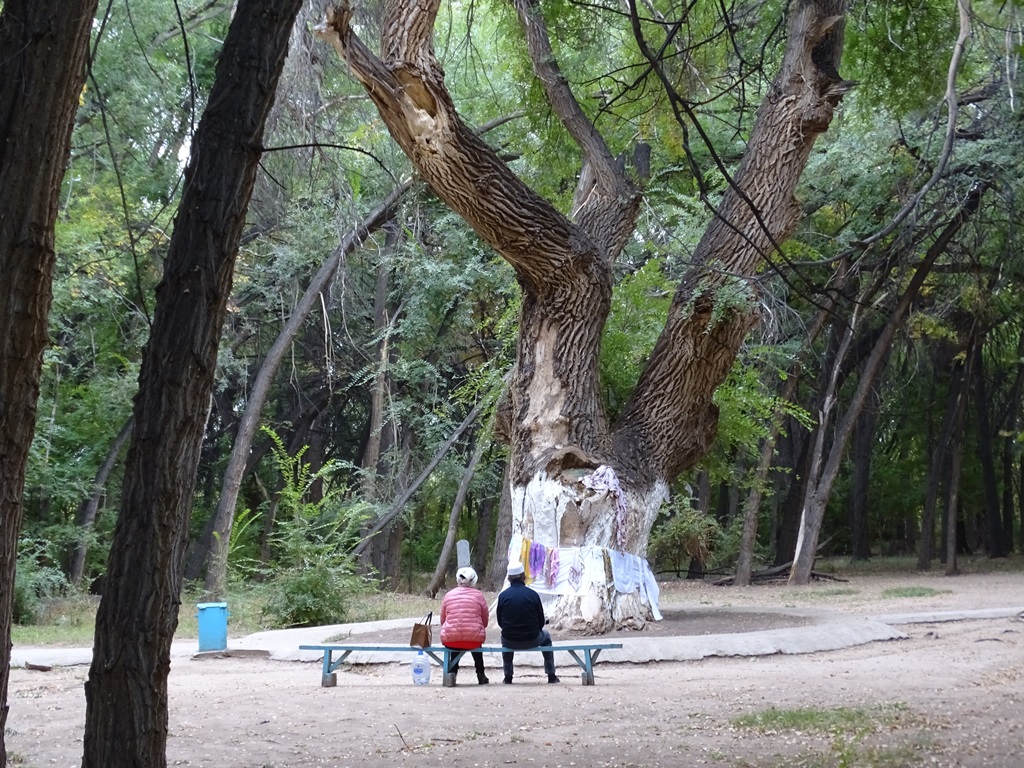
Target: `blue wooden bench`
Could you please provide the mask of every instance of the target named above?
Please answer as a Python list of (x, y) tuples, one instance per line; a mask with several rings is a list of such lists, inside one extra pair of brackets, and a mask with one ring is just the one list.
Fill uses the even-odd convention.
[[(548, 651), (568, 653), (582, 670), (581, 677), (583, 685), (595, 685), (593, 667), (603, 650), (623, 648), (621, 643), (573, 643), (522, 649), (514, 649), (497, 646), (485, 646), (470, 650), (449, 649), (443, 646), (431, 646), (421, 650), (441, 667), (444, 687), (455, 686), (455, 675), (450, 671), (463, 655), (477, 651), (487, 653), (513, 652), (517, 654)], [(323, 652), (321, 687), (334, 687), (337, 683), (336, 671), (353, 652), (418, 653), (421, 649), (413, 646), (381, 645), (326, 644), (322, 645), (300, 645), (299, 650), (310, 650)], [(335, 653), (341, 654), (335, 659)]]

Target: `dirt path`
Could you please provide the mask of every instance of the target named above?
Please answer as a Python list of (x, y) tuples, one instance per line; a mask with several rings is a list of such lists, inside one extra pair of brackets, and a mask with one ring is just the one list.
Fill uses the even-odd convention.
[[(638, 766), (993, 766), (1015, 768), (1024, 765), (1024, 621), (1008, 619), (901, 625), (910, 639), (811, 655), (708, 659), (701, 662), (597, 665), (597, 686), (584, 688), (567, 668), (560, 686), (546, 686), (538, 668), (522, 668), (513, 687), (500, 685), (497, 669), (489, 686), (413, 687), (405, 665), (372, 666), (341, 673), (336, 689), (319, 688), (319, 666), (254, 659), (175, 659), (170, 679), (171, 713), (167, 764), (224, 768), (303, 768), (307, 766), (519, 766)], [(847, 583), (824, 583), (803, 591), (774, 586), (737, 590), (683, 583), (664, 590), (664, 607), (813, 606), (853, 615), (867, 615), (1024, 606), (1024, 573), (982, 576), (881, 578), (860, 576)], [(44, 673), (12, 669), (7, 743), (11, 766), (79, 766), (87, 667), (70, 667)], [(918, 596), (884, 596), (893, 587), (918, 587)]]

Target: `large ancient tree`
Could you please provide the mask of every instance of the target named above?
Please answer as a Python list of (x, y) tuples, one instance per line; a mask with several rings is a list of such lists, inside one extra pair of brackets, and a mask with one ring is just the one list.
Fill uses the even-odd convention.
[(240, 0), (219, 58), (208, 103), (194, 137), (162, 281), (158, 287), (154, 321), (141, 368), (120, 512), (109, 557), (106, 588), (97, 614), (94, 653), (86, 688), (86, 717), (83, 768), (157, 767), (166, 765), (170, 647), (177, 624), (184, 560), (196, 473), (213, 387), (218, 349), (241, 234), (259, 163), (264, 127), (288, 48), (289, 34), (302, 0)]
[(26, 467), (34, 430), (43, 353), (48, 341), (47, 322), (52, 296), (52, 281), (55, 261), (54, 230), (62, 181), (69, 153), (75, 113), (85, 78), (88, 46), (97, 0), (71, 0), (62, 3), (39, 0), (8, 0), (0, 5), (0, 222), (0, 468), (0, 766), (6, 765), (5, 731), (15, 564), (23, 512), (22, 499)]
[[(614, 422), (608, 418), (598, 385), (598, 351), (612, 293), (612, 264), (634, 230), (641, 196), (577, 101), (558, 65), (536, 0), (514, 0), (534, 68), (553, 109), (579, 147), (582, 165), (571, 216), (565, 215), (527, 186), (460, 120), (431, 44), (438, 0), (388, 0), (379, 54), (374, 54), (352, 31), (352, 11), (347, 5), (333, 9), (320, 29), (369, 93), (390, 132), (431, 188), (514, 267), (523, 296), (516, 365), (505, 410), (504, 430), (511, 447), (510, 476), (514, 531), (532, 542), (585, 558), (558, 567), (577, 569), (575, 588), (562, 591), (554, 615), (598, 632), (615, 625), (641, 625), (651, 614), (642, 590), (615, 590), (609, 570), (591, 557), (596, 550), (644, 557), (652, 524), (674, 478), (703, 457), (716, 433), (717, 411), (712, 399), (756, 317), (755, 274), (800, 221), (794, 192), (816, 138), (828, 128), (836, 106), (849, 86), (837, 75), (843, 36), (844, 3), (839, 0), (795, 0), (789, 8), (788, 41), (781, 67), (758, 113), (745, 155), (674, 296), (666, 324), (631, 397)], [(630, 11), (638, 38), (643, 27), (634, 4)], [(606, 466), (589, 485), (584, 480)]]

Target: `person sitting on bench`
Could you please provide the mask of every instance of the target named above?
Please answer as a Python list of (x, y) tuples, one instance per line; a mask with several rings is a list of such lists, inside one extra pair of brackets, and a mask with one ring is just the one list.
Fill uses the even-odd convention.
[[(481, 591), (475, 588), (478, 578), (474, 568), (466, 566), (458, 569), (456, 576), (457, 586), (446, 593), (441, 603), (440, 618), (441, 625), (440, 634), (442, 644), (446, 647), (458, 650), (468, 650), (478, 648), (484, 643), (489, 616), (489, 608)], [(483, 653), (478, 651), (472, 653), (479, 685), (484, 685), (490, 683), (484, 672)], [(453, 677), (453, 685), (460, 663), (456, 660), (450, 671)]]
[[(509, 586), (499, 594), (497, 601), (496, 616), (501, 632), (501, 643), (503, 647), (523, 650), (552, 645), (551, 635), (544, 628), (546, 621), (540, 596), (526, 585), (523, 564), (517, 561), (511, 561), (507, 570)], [(560, 679), (555, 675), (554, 653), (546, 650), (543, 654), (545, 672), (549, 683), (559, 683)], [(513, 668), (514, 652), (502, 652), (504, 684), (511, 684), (513, 680)]]

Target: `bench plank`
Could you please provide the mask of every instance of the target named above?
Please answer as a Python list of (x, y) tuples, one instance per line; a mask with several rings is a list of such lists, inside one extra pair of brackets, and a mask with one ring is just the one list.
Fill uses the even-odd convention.
[[(339, 644), (299, 645), (299, 650), (317, 650), (323, 653), (321, 687), (334, 687), (337, 683), (336, 671), (353, 652), (419, 653), (421, 650), (441, 667), (444, 687), (455, 686), (455, 676), (449, 670), (467, 653), (480, 652), (487, 653), (567, 652), (581, 669), (582, 685), (595, 685), (593, 667), (603, 650), (623, 648), (621, 643), (572, 643), (523, 649), (498, 646), (483, 646), (470, 650), (453, 649), (442, 646), (430, 646), (422, 649), (415, 646), (387, 645)], [(340, 653), (336, 661), (334, 653)]]

